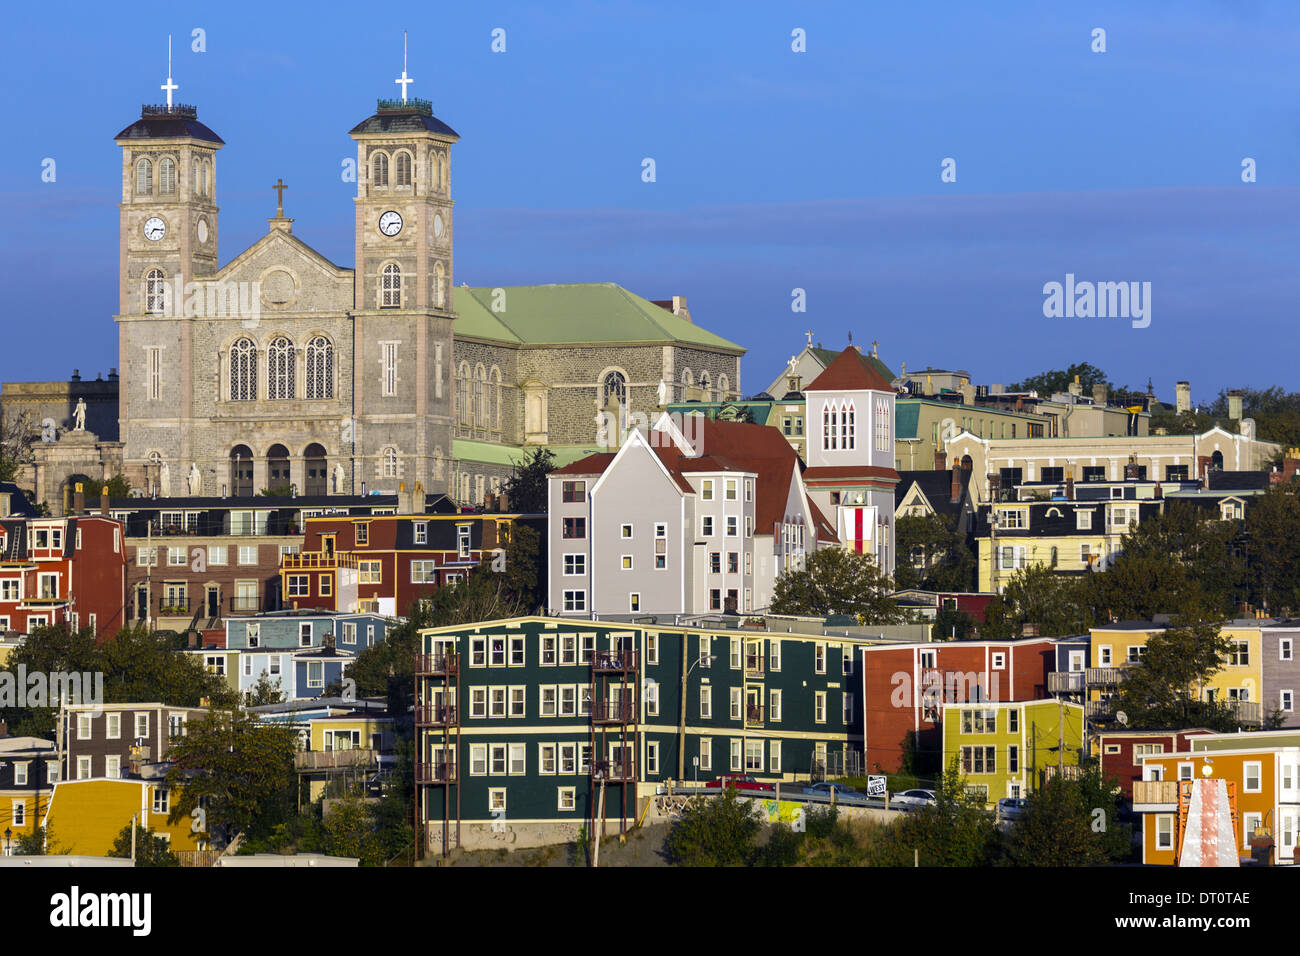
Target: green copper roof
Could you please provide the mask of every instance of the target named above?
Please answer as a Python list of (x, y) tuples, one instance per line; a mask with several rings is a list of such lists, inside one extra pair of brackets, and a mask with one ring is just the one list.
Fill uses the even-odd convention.
[[(532, 451), (519, 446), (505, 445), (470, 440), (457, 439), (453, 441), (453, 456), (456, 460), (509, 467), (523, 460), (526, 451)], [(562, 467), (590, 455), (611, 450), (598, 447), (593, 444), (580, 446), (548, 446), (553, 453), (556, 467)]]
[(681, 343), (743, 354), (747, 350), (610, 282), (530, 286), (461, 288), (455, 289), (456, 336), (524, 345), (555, 345), (625, 343)]
[(735, 412), (749, 410), (754, 424), (769, 424), (769, 419), (775, 424), (774, 406), (778, 404), (792, 404), (766, 401), (737, 401), (733, 402), (676, 402), (668, 404), (667, 409), (670, 413), (687, 414), (700, 414), (711, 420), (735, 420)]
[(920, 404), (915, 402), (895, 401), (895, 439), (913, 439), (917, 437), (917, 431), (919, 420)]

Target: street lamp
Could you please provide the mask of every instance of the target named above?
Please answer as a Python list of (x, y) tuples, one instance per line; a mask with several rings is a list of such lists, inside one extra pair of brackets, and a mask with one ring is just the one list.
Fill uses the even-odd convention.
[[(677, 775), (678, 780), (684, 780), (684, 760), (686, 713), (686, 699), (689, 674), (700, 664), (707, 661), (710, 665), (717, 659), (717, 655), (711, 654), (701, 655), (687, 668), (685, 664), (688, 648), (686, 640), (683, 635), (683, 668), (679, 706), (678, 770)], [(698, 768), (696, 774), (698, 784)]]

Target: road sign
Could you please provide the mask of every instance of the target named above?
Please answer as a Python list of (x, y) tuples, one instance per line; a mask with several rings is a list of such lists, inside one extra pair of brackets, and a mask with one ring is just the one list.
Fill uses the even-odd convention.
[(868, 777), (867, 790), (867, 796), (872, 797), (885, 797), (887, 786), (887, 778), (883, 775), (871, 775)]

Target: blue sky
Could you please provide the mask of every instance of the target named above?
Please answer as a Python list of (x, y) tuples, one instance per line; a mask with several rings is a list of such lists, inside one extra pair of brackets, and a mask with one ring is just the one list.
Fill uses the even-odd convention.
[[(115, 312), (120, 157), (112, 136), (163, 95), (167, 33), (173, 34), (177, 95), (227, 141), (218, 163), (222, 263), (264, 234), (281, 176), (296, 234), (336, 262), (353, 264), (353, 185), (341, 179), (341, 162), (356, 153), (347, 131), (397, 90), (403, 28), (409, 31), (411, 89), (462, 135), (453, 155), (457, 285), (614, 280), (651, 299), (685, 294), (697, 322), (748, 347), (741, 386), (750, 393), (768, 385), (810, 330), (827, 346), (876, 341), (887, 364), (968, 368), (979, 382), (1005, 382), (1081, 360), (1101, 366), (1116, 384), (1146, 384), (1171, 401), (1175, 379), (1190, 379), (1198, 403), (1229, 386), (1278, 384), (1292, 390), (1300, 230), (1300, 4), (1249, 0), (934, 4), (582, 2), (411, 5), (402, 22), (386, 16), (391, 4), (353, 15), (312, 4), (227, 3), (198, 15), (170, 3), (139, 1), (129, 17), (113, 6), (57, 3), (8, 11), (0, 59), (8, 128), (0, 155), (0, 279), (8, 302), (0, 380), (28, 380), (107, 371), (118, 363)], [(1151, 282), (1152, 324), (1141, 330), (1122, 319), (1044, 318), (1042, 286), (1070, 273), (1080, 280)], [(941, 161), (956, 160), (956, 182), (941, 182)], [(807, 312), (791, 312), (793, 289), (805, 289)], [(1242, 183), (1242, 160), (1255, 160), (1258, 181)], [(505, 30), (506, 52), (491, 51), (493, 29)], [(794, 29), (806, 31), (806, 53), (791, 50)], [(641, 180), (645, 157), (656, 161), (656, 182)], [(1105, 29), (1105, 53), (1092, 52), (1094, 29)], [(41, 181), (44, 159), (55, 160), (56, 181)], [(191, 51), (193, 29), (204, 30), (206, 51)]]

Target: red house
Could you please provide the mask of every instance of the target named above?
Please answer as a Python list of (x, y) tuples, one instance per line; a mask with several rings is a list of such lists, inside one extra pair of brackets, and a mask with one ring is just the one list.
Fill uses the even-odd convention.
[(1142, 780), (1142, 765), (1136, 762), (1142, 757), (1159, 754), (1185, 752), (1191, 749), (1189, 741), (1194, 737), (1214, 734), (1212, 730), (1200, 728), (1181, 730), (1129, 730), (1101, 732), (1098, 736), (1098, 747), (1103, 778), (1113, 777), (1122, 789), (1126, 799), (1132, 800), (1134, 782)]
[(870, 772), (899, 772), (905, 752), (914, 747), (918, 754), (934, 757), (942, 752), (942, 722), (944, 706), (949, 703), (1031, 701), (1047, 697), (1048, 673), (1055, 669), (1054, 641), (1043, 637), (1010, 641), (977, 641), (869, 646), (863, 653), (864, 744), (866, 765)]
[[(544, 534), (545, 516), (530, 518), (506, 514), (320, 516), (306, 519), (302, 553), (285, 555), (280, 565), (283, 601), (287, 607), (373, 612), (394, 616), (405, 615), (414, 601), (430, 597), (438, 587), (459, 580), (481, 562), (491, 562), (505, 547), (515, 524), (530, 522)], [(544, 563), (539, 557), (539, 574)]]
[(66, 624), (72, 628), (91, 627), (99, 640), (115, 635), (123, 624), (126, 599), (126, 569), (122, 522), (98, 514), (55, 518), (16, 518), (0, 520), (0, 629), (27, 633), (40, 626)]

